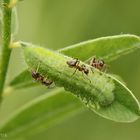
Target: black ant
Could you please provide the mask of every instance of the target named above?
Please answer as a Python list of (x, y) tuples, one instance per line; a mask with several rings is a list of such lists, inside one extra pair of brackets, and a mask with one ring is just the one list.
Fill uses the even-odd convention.
[(90, 66), (94, 67), (101, 71), (104, 71), (106, 69), (106, 65), (104, 61), (104, 60), (99, 59), (98, 61), (95, 57), (90, 61)]
[(42, 83), (43, 85), (48, 86), (52, 84), (53, 82), (53, 81), (45, 78), (37, 72), (33, 71), (32, 72), (32, 77), (37, 81)]
[(37, 72), (38, 71), (38, 67), (36, 71), (33, 71), (32, 72), (32, 76), (36, 81), (40, 82), (44, 85), (46, 86), (50, 86), (53, 82), (53, 81), (48, 79), (44, 77), (40, 74)]
[(79, 66), (80, 62), (78, 59), (73, 59), (75, 60), (70, 60), (66, 62), (69, 66), (69, 67), (74, 68), (76, 69), (74, 73), (73, 73), (74, 75), (77, 70), (78, 70), (86, 74), (87, 76), (89, 72), (89, 70), (84, 64), (80, 65)]

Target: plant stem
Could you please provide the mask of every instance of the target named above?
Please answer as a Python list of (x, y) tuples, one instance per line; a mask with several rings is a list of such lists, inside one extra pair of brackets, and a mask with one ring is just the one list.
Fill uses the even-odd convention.
[(0, 96), (2, 95), (5, 81), (6, 77), (7, 71), (8, 66), (11, 52), (11, 49), (9, 47), (11, 39), (11, 17), (12, 9), (10, 8), (8, 8), (8, 4), (10, 3), (10, 0), (3, 0), (4, 5), (3, 6), (3, 16), (2, 23), (3, 21), (2, 32), (2, 49), (0, 63), (1, 64), (0, 69)]

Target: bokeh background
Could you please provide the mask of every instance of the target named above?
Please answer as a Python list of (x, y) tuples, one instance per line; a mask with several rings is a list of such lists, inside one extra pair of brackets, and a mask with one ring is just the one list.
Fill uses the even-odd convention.
[[(17, 7), (19, 23), (19, 30), (15, 40), (22, 40), (45, 46), (52, 49), (58, 49), (64, 47), (83, 41), (96, 38), (98, 37), (114, 35), (129, 33), (131, 34), (140, 35), (140, 1), (138, 0), (77, 0), (25, 0), (20, 2)], [(137, 122), (127, 124), (123, 123), (116, 123), (105, 119), (100, 117), (89, 110), (85, 110), (84, 112), (80, 114), (70, 118), (49, 129), (29, 139), (54, 140), (119, 140), (140, 140), (140, 120), (135, 121)], [(124, 56), (109, 64), (111, 66), (110, 71), (121, 76), (127, 84), (128, 88), (132, 90), (136, 97), (140, 100), (140, 50), (131, 54)], [(0, 124), (1, 124), (18, 108), (27, 102), (40, 95), (46, 90), (42, 87), (38, 87), (34, 88), (31, 88), (27, 90), (18, 90), (6, 97), (1, 108), (0, 113)], [(7, 82), (24, 69), (26, 65), (22, 58), (21, 52), (17, 49), (12, 52), (11, 63)]]

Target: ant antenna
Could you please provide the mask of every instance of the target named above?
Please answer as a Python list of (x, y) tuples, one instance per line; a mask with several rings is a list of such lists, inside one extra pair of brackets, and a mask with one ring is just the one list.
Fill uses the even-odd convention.
[(36, 72), (37, 73), (39, 69), (41, 63), (39, 62), (37, 67)]

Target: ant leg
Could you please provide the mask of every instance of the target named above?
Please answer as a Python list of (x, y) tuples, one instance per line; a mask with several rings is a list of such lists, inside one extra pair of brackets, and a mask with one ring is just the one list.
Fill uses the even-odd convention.
[(89, 65), (90, 65), (94, 57), (96, 58), (97, 57), (93, 56), (89, 58), (84, 62), (87, 63)]
[(80, 63), (81, 62), (77, 59), (76, 67), (78, 67)]
[[(40, 63), (41, 62), (39, 62), (35, 71), (37, 73), (39, 69)], [(34, 64), (33, 67), (33, 69), (28, 68), (29, 70), (34, 71), (34, 70), (36, 66), (36, 64)]]
[[(76, 72), (78, 68), (77, 69), (78, 65), (79, 67), (80, 61), (77, 61), (76, 68), (73, 74), (72, 73), (72, 77)], [(77, 60), (78, 60), (78, 59), (77, 58)]]
[(91, 82), (91, 81), (88, 77), (88, 76), (87, 74), (85, 78), (84, 74), (85, 75), (83, 71), (82, 70), (82, 74), (83, 78), (89, 80), (90, 84)]
[(83, 72), (82, 70), (82, 75), (85, 80), (85, 77)]
[(91, 84), (91, 80), (87, 77), (87, 78)]
[(109, 66), (105, 64), (102, 70), (102, 72), (106, 72), (105, 73), (108, 71), (109, 67)]
[(72, 76), (76, 73), (77, 69), (78, 68), (76, 68), (72, 75)]
[(93, 56), (90, 60), (89, 65), (91, 65), (92, 66), (95, 62), (96, 64), (96, 56)]
[[(43, 78), (38, 72), (38, 68), (39, 70), (40, 62), (37, 66), (37, 67), (36, 71), (32, 70), (31, 69), (32, 75), (33, 79), (34, 78), (33, 82), (38, 81), (39, 81)], [(33, 67), (34, 67), (34, 66), (33, 65)]]
[(91, 70), (94, 75), (94, 73), (93, 68), (91, 66), (90, 68)]
[(51, 84), (47, 86), (49, 88), (47, 89), (51, 89), (55, 87), (55, 83), (53, 81)]

